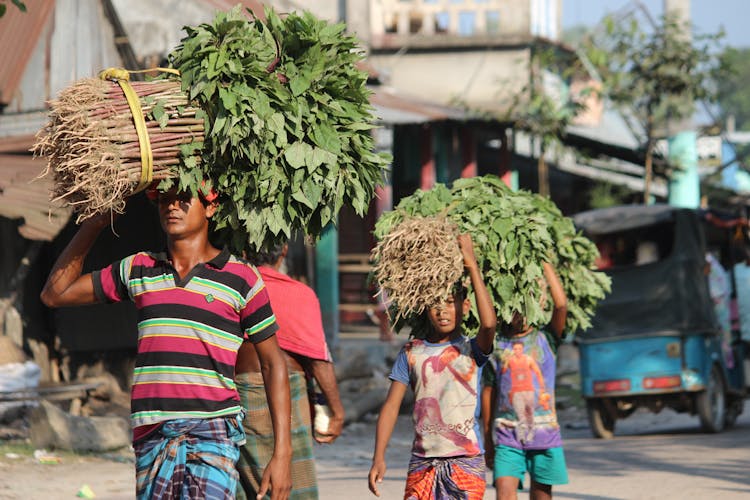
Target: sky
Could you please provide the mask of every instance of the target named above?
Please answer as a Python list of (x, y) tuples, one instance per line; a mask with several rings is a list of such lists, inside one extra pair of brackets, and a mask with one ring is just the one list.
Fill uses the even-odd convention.
[[(722, 26), (725, 31), (724, 43), (731, 46), (740, 47), (750, 47), (750, 0), (691, 0), (691, 10), (692, 22), (697, 33), (716, 33)], [(638, 2), (634, 0), (562, 0), (563, 6), (563, 30), (578, 25), (594, 25), (603, 18), (606, 14), (615, 12), (635, 3), (640, 3), (647, 8), (653, 17), (657, 18), (663, 14), (663, 0), (642, 0)]]

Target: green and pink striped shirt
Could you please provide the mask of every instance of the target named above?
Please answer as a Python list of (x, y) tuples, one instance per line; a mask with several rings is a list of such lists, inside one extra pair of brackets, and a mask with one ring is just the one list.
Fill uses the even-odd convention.
[(168, 420), (183, 418), (214, 418), (240, 413), (241, 407), (233, 378), (237, 352), (243, 340), (259, 342), (273, 335), (278, 329), (264, 284), (256, 268), (223, 250), (217, 257), (206, 263), (199, 264), (181, 280), (165, 254), (143, 252), (132, 255), (92, 274), (95, 292), (99, 300), (106, 302), (134, 301), (138, 314), (138, 344), (131, 399), (131, 416), (135, 440), (152, 426)]

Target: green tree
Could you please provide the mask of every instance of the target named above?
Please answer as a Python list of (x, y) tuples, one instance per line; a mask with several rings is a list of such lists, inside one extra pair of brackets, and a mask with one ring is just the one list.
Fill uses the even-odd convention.
[(628, 189), (608, 182), (596, 182), (590, 190), (588, 194), (589, 204), (592, 209), (604, 208), (619, 205), (626, 203), (631, 193)]
[(596, 36), (590, 37), (586, 42), (585, 50), (591, 63), (595, 66), (602, 80), (602, 92), (628, 116), (635, 118), (641, 125), (645, 134), (644, 154), (644, 204), (649, 202), (653, 171), (653, 160), (656, 141), (666, 136), (668, 123), (673, 120), (683, 120), (692, 115), (696, 101), (716, 102), (718, 83), (728, 72), (725, 58), (718, 57), (718, 47), (724, 33), (694, 35), (690, 36), (689, 27), (672, 16), (666, 15), (650, 30), (645, 30), (644, 25), (633, 18), (628, 22), (617, 21), (611, 17), (606, 17), (603, 22), (605, 29)]
[(721, 109), (721, 117), (724, 122), (730, 114), (735, 117), (736, 128), (740, 130), (750, 130), (750, 88), (747, 84), (750, 79), (750, 48), (739, 48), (727, 47), (722, 54), (724, 64), (733, 69), (732, 74), (718, 82), (718, 103)]
[(539, 143), (539, 153), (537, 158), (538, 180), (538, 193), (543, 196), (549, 196), (550, 192), (548, 166), (546, 162), (545, 155), (554, 144), (560, 144), (567, 128), (578, 113), (582, 111), (585, 106), (576, 98), (567, 95), (551, 96), (543, 84), (543, 71), (550, 70), (566, 79), (574, 68), (566, 58), (551, 50), (534, 47), (530, 58), (529, 83), (513, 98), (508, 112), (517, 127), (530, 133)]
[[(26, 12), (26, 5), (20, 0), (11, 0), (11, 3), (17, 7), (21, 12)], [(3, 17), (7, 10), (7, 0), (0, 0), (0, 17)]]

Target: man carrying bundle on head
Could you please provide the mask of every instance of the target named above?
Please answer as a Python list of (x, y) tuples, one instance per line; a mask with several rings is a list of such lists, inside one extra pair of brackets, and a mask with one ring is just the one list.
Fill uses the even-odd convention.
[[(280, 270), (288, 251), (288, 244), (274, 246), (270, 251), (253, 252), (246, 257), (257, 266), (268, 291), (279, 327), (277, 334), (278, 342), (286, 358), (292, 402), (292, 489), (289, 498), (297, 500), (318, 499), (318, 493), (313, 452), (313, 439), (320, 443), (332, 443), (341, 433), (344, 420), (344, 409), (341, 403), (333, 365), (325, 337), (318, 298), (310, 287), (283, 274)], [(261, 488), (262, 476), (274, 452), (274, 435), (268, 401), (272, 401), (273, 395), (269, 393), (270, 387), (263, 384), (262, 365), (250, 342), (245, 342), (239, 351), (235, 379), (243, 406), (249, 413), (244, 422), (247, 442), (242, 448), (238, 467), (242, 492), (238, 491), (238, 499), (244, 491), (248, 498), (255, 498)], [(306, 374), (315, 379), (332, 413), (326, 429), (312, 431), (310, 406), (314, 403), (308, 400)]]
[[(469, 339), (462, 332), (462, 318), (471, 307), (465, 288), (458, 283), (449, 295), (432, 304), (422, 313), (429, 322), (425, 338), (410, 340), (399, 353), (390, 376), (392, 382), (378, 419), (374, 454), (369, 477), (369, 488), (376, 496), (380, 496), (377, 485), (383, 480), (386, 470), (385, 451), (396, 422), (401, 402), (409, 385), (415, 392), (414, 418), (415, 433), (404, 499), (456, 499), (481, 500), (485, 492), (484, 462), (478, 415), (479, 374), (493, 348), (496, 323), (496, 315), (475, 256), (471, 237), (464, 234), (457, 237), (464, 266), (469, 275), (475, 296), (479, 319), (479, 329), (476, 337)], [(401, 295), (392, 293), (391, 297), (397, 301)]]
[(252, 343), (266, 375), (275, 436), (274, 454), (263, 477), (260, 495), (271, 489), (273, 499), (286, 499), (290, 488), (290, 399), (285, 360), (275, 337), (277, 326), (262, 279), (256, 269), (225, 251), (212, 246), (208, 239), (209, 221), (217, 209), (216, 192), (196, 194), (171, 190), (156, 194), (160, 223), (167, 237), (167, 251), (159, 254), (143, 252), (122, 259), (101, 270), (82, 275), (82, 265), (101, 230), (110, 223), (109, 212), (85, 220), (55, 264), (40, 297), (49, 308), (132, 300), (138, 312), (138, 346), (131, 398), (131, 417), (136, 464), (136, 498), (234, 498), (237, 484), (236, 462), (245, 436), (241, 424), (243, 413), (233, 379), (237, 352), (244, 339)]

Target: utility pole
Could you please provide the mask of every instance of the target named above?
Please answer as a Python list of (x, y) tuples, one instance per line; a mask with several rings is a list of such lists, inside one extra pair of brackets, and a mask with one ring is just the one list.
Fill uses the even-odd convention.
[[(682, 120), (671, 120), (667, 121), (668, 145), (668, 154), (669, 162), (678, 166), (669, 182), (669, 190), (668, 201), (670, 205), (697, 209), (700, 205), (700, 180), (698, 170), (697, 143), (697, 135), (692, 117), (688, 117)], [(690, 0), (664, 0), (663, 4), (665, 15), (673, 15), (684, 29), (683, 35), (688, 39), (692, 39), (691, 28)]]

